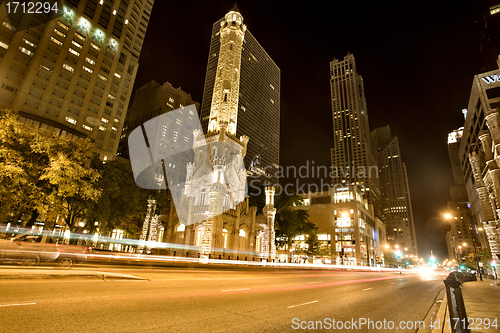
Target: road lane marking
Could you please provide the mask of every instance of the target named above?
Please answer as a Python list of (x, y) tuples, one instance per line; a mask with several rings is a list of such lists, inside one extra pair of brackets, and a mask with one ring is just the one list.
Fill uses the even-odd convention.
[(315, 303), (320, 302), (317, 300), (315, 301), (309, 302), (296, 305), (290, 306), (288, 306), (288, 308), (292, 308), (304, 305)]
[(222, 290), (222, 292), (237, 291), (243, 290), (247, 290), (251, 288), (242, 288), (240, 289), (236, 289), (226, 290)]
[(323, 281), (319, 281), (315, 282), (309, 282), (308, 284), (322, 283), (321, 282)]
[(0, 307), (3, 307), (18, 306), (33, 305), (37, 304), (35, 303), (18, 303), (14, 304), (1, 304)]
[(363, 291), (367, 291), (372, 289), (374, 288), (367, 288), (365, 289), (361, 290)]
[(393, 282), (390, 284), (395, 284), (397, 282)]

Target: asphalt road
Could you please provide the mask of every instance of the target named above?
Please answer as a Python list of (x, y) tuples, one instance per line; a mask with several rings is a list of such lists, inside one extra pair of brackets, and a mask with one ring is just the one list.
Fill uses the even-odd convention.
[[(0, 332), (253, 332), (288, 332), (308, 330), (346, 332), (416, 332), (414, 321), (423, 321), (443, 286), (443, 276), (400, 275), (396, 273), (303, 270), (295, 269), (211, 269), (126, 268), (106, 267), (101, 269), (140, 276), (149, 280), (103, 280), (78, 278), (10, 280), (0, 280)], [(411, 329), (398, 329), (401, 321)]]

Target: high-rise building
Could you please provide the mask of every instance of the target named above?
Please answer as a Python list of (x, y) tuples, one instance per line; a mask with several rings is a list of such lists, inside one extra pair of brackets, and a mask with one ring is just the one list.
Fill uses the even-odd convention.
[(482, 61), (482, 68), (484, 72), (493, 70), (498, 68), (498, 63), (500, 52), (500, 0), (474, 0), (472, 3), (472, 8), (473, 18), (479, 38), (480, 53)]
[(498, 165), (498, 152), (500, 148), (500, 136), (498, 129), (500, 102), (500, 71), (499, 69), (474, 76), (463, 132), (459, 146), (460, 166), (464, 175), (466, 188), (471, 210), (471, 225), (474, 244), (473, 252), (489, 247), (493, 258), (497, 263), (497, 273), (500, 260), (500, 237), (498, 226), (500, 222), (499, 213), (497, 209), (500, 195), (500, 179)]
[(111, 1), (107, 0), (66, 0), (57, 13), (29, 15), (8, 15), (5, 6), (0, 6), (0, 74), (0, 107), (18, 110), (22, 120), (37, 126), (48, 128), (61, 135), (89, 137), (95, 140), (96, 150), (102, 160), (112, 158), (116, 155), (120, 136), (138, 67), (138, 62), (154, 0)]
[[(190, 105), (195, 104), (197, 111), (199, 108), (199, 103), (193, 101), (191, 95), (183, 91), (179, 88), (174, 88), (168, 81), (162, 85), (152, 80), (135, 91), (133, 102), (127, 113), (123, 130), (120, 140), (120, 144), (117, 155), (128, 159), (130, 157), (128, 149), (128, 136), (133, 130), (147, 121), (156, 117), (164, 113)], [(171, 137), (164, 142), (168, 145), (175, 139)], [(174, 130), (170, 128), (169, 134), (174, 135)], [(180, 133), (182, 126), (178, 126), (177, 133)], [(180, 135), (180, 139), (184, 139), (184, 135)], [(185, 116), (188, 117), (190, 115), (186, 112)], [(179, 119), (181, 125), (183, 119)]]
[[(184, 122), (186, 135), (191, 132), (183, 143), (192, 147), (192, 161), (185, 166), (185, 184), (168, 184), (175, 204), (175, 215), (173, 205), (168, 216), (159, 217), (165, 227), (164, 241), (190, 246), (185, 248), (179, 247), (176, 253), (188, 256), (193, 254), (205, 259), (214, 258), (232, 258), (248, 260), (258, 258), (273, 261), (276, 257), (274, 222), (275, 210), (273, 206), (274, 198), (274, 191), (270, 186), (266, 190), (266, 205), (263, 210), (263, 215), (256, 216), (257, 211), (256, 207), (250, 207), (247, 195), (247, 173), (242, 161), (248, 152), (248, 141), (254, 139), (244, 135), (237, 137), (238, 129), (242, 124), (239, 116), (246, 111), (241, 111), (240, 97), (242, 89), (244, 48), (248, 33), (241, 14), (234, 8), (227, 13), (220, 22), (217, 37), (219, 41), (217, 61), (214, 65), (218, 72), (213, 76), (210, 107), (208, 114), (208, 129), (205, 134), (195, 123), (194, 118), (189, 122)], [(165, 132), (173, 130), (170, 124), (165, 127)], [(260, 123), (265, 123), (267, 119), (260, 119)], [(180, 194), (175, 196), (176, 188)], [(174, 112), (182, 112), (182, 108)], [(183, 160), (181, 155), (178, 161)]]
[(335, 59), (330, 63), (330, 79), (332, 106), (334, 142), (331, 152), (332, 174), (333, 172), (332, 182), (334, 187), (343, 187), (348, 188), (359, 187), (361, 193), (374, 208), (375, 217), (381, 218), (380, 201), (380, 194), (378, 186), (378, 173), (376, 160), (371, 150), (369, 123), (362, 76), (357, 73), (355, 60), (353, 54), (348, 54), (342, 61)]
[(392, 136), (389, 126), (374, 129), (371, 133), (371, 141), (374, 153), (376, 151), (379, 170), (381, 201), (382, 214), (384, 223), (386, 227), (386, 236), (388, 244), (394, 248), (397, 246), (404, 251), (405, 254), (414, 255), (418, 255), (416, 238), (413, 218), (410, 194), (405, 164), (402, 162), (399, 144), (397, 136)]
[[(236, 103), (237, 123), (228, 124), (228, 132), (238, 137), (245, 135), (250, 137), (244, 162), (250, 177), (249, 184), (253, 177), (259, 178), (267, 174), (270, 182), (277, 183), (276, 172), (279, 165), (280, 100), (280, 69), (257, 41), (250, 31), (246, 28), (241, 49), (237, 52), (241, 61), (239, 86), (235, 86), (231, 91), (231, 103)], [(202, 103), (201, 102), (200, 118), (203, 130), (207, 133), (214, 129), (208, 126), (214, 121), (211, 114), (216, 77), (222, 75), (225, 68), (219, 67), (220, 61), (220, 47), (221, 43), (220, 30), (226, 19), (221, 17), (213, 26)], [(224, 85), (216, 88), (221, 89), (226, 93), (227, 89)], [(234, 47), (234, 41), (229, 43), (228, 47)], [(238, 12), (236, 5), (233, 11)]]

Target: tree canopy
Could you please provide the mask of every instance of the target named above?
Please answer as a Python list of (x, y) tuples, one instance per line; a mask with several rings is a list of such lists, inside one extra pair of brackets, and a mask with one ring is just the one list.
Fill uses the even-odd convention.
[(0, 121), (4, 124), (0, 128), (0, 221), (17, 221), (21, 219), (24, 225), (32, 215), (37, 218), (39, 214), (54, 221), (58, 214), (72, 231), (76, 228), (75, 223), (78, 218), (85, 219), (88, 223), (86, 229), (95, 229), (94, 222), (98, 222), (100, 231), (121, 227), (132, 233), (137, 233), (146, 213), (147, 199), (153, 197), (159, 201), (159, 209), (166, 201), (166, 190), (161, 192), (141, 189), (135, 183), (130, 164), (114, 160), (104, 163), (98, 159), (93, 142), (88, 138), (69, 138), (56, 135), (51, 131), (21, 123), (16, 112), (9, 110), (0, 110)]

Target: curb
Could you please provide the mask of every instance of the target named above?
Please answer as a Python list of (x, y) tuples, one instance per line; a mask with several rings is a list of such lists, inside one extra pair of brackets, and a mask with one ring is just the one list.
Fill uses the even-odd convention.
[(149, 281), (148, 279), (142, 278), (137, 276), (125, 274), (112, 273), (104, 272), (95, 272), (89, 271), (69, 272), (63, 271), (59, 272), (49, 271), (42, 272), (38, 271), (32, 272), (12, 272), (0, 273), (0, 280), (25, 279), (54, 279), (77, 278), (91, 279), (106, 280), (136, 280)]

